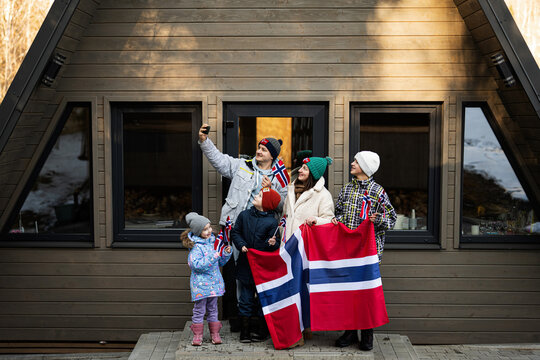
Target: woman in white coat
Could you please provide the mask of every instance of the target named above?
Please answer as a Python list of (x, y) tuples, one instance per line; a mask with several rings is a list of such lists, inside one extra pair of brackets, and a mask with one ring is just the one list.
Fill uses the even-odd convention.
[[(297, 179), (288, 185), (287, 194), (284, 207), (284, 213), (287, 217), (285, 230), (286, 232), (284, 239), (288, 239), (304, 223), (310, 226), (330, 223), (334, 216), (334, 204), (332, 196), (328, 190), (324, 187), (325, 181), (323, 175), (328, 165), (332, 164), (332, 160), (329, 156), (325, 158), (315, 157), (303, 159), (303, 164), (298, 171), (298, 175)], [(312, 337), (311, 330), (306, 328), (302, 338), (290, 348), (304, 345), (304, 336), (308, 339)]]
[(303, 164), (298, 171), (298, 178), (288, 186), (284, 209), (284, 214), (287, 215), (285, 239), (288, 239), (301, 225), (305, 223), (309, 225), (320, 225), (329, 223), (334, 216), (334, 204), (332, 196), (329, 191), (325, 188), (325, 181), (323, 175), (328, 165), (332, 164), (332, 159), (329, 157), (323, 158), (317, 157), (305, 158)]

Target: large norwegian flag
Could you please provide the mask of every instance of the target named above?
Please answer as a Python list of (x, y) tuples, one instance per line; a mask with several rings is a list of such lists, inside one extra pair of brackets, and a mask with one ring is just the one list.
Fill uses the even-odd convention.
[(342, 224), (335, 225), (331, 224), (310, 227), (303, 224), (280, 249), (270, 253), (250, 249), (248, 257), (266, 321), (276, 349), (281, 349), (289, 347), (301, 338), (303, 329), (309, 327), (314, 331), (333, 330), (362, 329), (378, 327), (388, 322), (379, 269), (374, 230), (372, 224), (367, 219), (355, 230), (351, 230)]

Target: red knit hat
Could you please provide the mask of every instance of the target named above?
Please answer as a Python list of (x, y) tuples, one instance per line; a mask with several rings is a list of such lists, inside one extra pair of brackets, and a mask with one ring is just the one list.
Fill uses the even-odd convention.
[(268, 211), (275, 210), (278, 206), (281, 200), (281, 195), (280, 197), (279, 193), (272, 189), (267, 187), (263, 188), (262, 189), (262, 205), (263, 211)]

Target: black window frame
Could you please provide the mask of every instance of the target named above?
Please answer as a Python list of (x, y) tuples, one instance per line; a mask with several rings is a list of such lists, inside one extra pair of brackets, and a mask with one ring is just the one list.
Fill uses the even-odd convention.
[[(94, 246), (94, 200), (93, 167), (92, 120), (93, 116), (92, 111), (92, 103), (84, 101), (82, 102), (67, 102), (63, 111), (35, 166), (32, 171), (8, 218), (0, 235), (0, 247), (30, 247), (34, 248), (41, 247), (80, 247), (89, 248)], [(90, 202), (90, 219), (89, 223), (90, 229), (90, 233), (78, 234), (52, 233), (22, 233), (13, 234), (9, 233), (11, 225), (17, 220), (17, 216), (48, 158), (72, 111), (77, 107), (87, 107), (89, 116), (88, 128), (90, 154), (89, 158)]]
[[(183, 248), (179, 236), (185, 229), (181, 228), (168, 230), (138, 229), (124, 229), (124, 191), (123, 142), (123, 113), (152, 112), (191, 112), (192, 116), (192, 210), (202, 214), (202, 153), (198, 144), (198, 132), (202, 122), (202, 103), (198, 102), (111, 102), (111, 126), (112, 174), (113, 238), (112, 247), (154, 248)], [(179, 162), (178, 166), (183, 166)]]
[(508, 145), (508, 141), (504, 134), (502, 129), (498, 126), (495, 117), (487, 103), (482, 101), (472, 101), (468, 102), (462, 102), (461, 139), (461, 163), (460, 202), (460, 214), (459, 225), (460, 247), (466, 248), (469, 245), (474, 247), (476, 245), (502, 245), (503, 247), (511, 249), (515, 245), (540, 245), (540, 235), (462, 235), (463, 215), (463, 191), (464, 173), (463, 168), (465, 128), (465, 110), (469, 107), (480, 108), (499, 143), (508, 161), (520, 183), (532, 206), (536, 214), (540, 214), (540, 204), (536, 204), (534, 199), (533, 193), (524, 175), (517, 158)]
[[(329, 117), (328, 112), (329, 107), (328, 102), (223, 102), (223, 129), (224, 153), (236, 158), (238, 157), (239, 140), (238, 135), (239, 117), (300, 117), (313, 118), (313, 152), (312, 156), (324, 157), (328, 155), (328, 121)], [(222, 201), (224, 201), (230, 185), (230, 180), (224, 177), (222, 179)], [(328, 170), (324, 176), (328, 188)]]
[(441, 195), (442, 133), (442, 103), (438, 102), (431, 103), (420, 102), (416, 103), (386, 102), (350, 102), (349, 154), (349, 163), (359, 150), (371, 150), (361, 148), (360, 139), (360, 125), (362, 113), (420, 113), (429, 115), (429, 143), (430, 153), (429, 157), (428, 204), (428, 214), (433, 214), (428, 219), (427, 230), (392, 230), (386, 232), (385, 248), (390, 248), (394, 247), (416, 245), (422, 244), (427, 247), (440, 247), (441, 219)]

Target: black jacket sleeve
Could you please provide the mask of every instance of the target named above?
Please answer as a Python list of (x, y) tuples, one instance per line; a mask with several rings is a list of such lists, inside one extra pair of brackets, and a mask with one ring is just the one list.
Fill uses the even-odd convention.
[(231, 231), (231, 240), (238, 250), (241, 250), (243, 246), (247, 246), (248, 248), (247, 243), (242, 234), (243, 222), (244, 213), (240, 213)]

